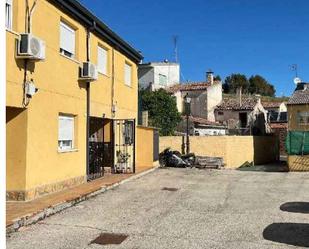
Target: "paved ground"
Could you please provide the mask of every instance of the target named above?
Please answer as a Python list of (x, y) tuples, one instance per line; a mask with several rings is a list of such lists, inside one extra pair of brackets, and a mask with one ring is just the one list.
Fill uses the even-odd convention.
[[(151, 249), (168, 248), (260, 248), (296, 248), (292, 245), (309, 246), (309, 173), (290, 173), (248, 172), (227, 170), (217, 171), (211, 171), (192, 169), (159, 169), (143, 177), (124, 184), (116, 188), (44, 220), (38, 224), (24, 228), (7, 239), (7, 248), (29, 248), (34, 249), (55, 248), (147, 248)], [(129, 237), (119, 245), (111, 245), (105, 246), (89, 243), (103, 232), (122, 233)], [(175, 191), (161, 190), (165, 187), (170, 188), (179, 188)]]

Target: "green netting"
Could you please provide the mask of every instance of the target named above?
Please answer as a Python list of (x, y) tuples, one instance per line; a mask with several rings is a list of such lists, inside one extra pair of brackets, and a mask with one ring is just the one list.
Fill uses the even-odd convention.
[(309, 155), (309, 131), (289, 131), (287, 135), (286, 142), (286, 149), (288, 154), (291, 155)]

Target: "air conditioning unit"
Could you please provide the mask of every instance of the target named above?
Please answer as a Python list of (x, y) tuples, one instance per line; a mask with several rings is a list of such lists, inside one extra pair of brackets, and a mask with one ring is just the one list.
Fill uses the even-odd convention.
[(80, 79), (83, 80), (93, 81), (98, 79), (98, 74), (97, 67), (93, 64), (89, 62), (84, 62), (80, 71)]
[(20, 34), (20, 38), (18, 42), (17, 53), (17, 58), (29, 59), (38, 60), (44, 60), (45, 58), (45, 42), (29, 33), (23, 33), (25, 34)]

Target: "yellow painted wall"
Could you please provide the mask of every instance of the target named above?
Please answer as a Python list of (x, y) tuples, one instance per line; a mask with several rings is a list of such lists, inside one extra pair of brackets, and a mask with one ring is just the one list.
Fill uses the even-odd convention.
[(153, 128), (145, 127), (138, 126), (136, 130), (136, 138), (137, 136), (136, 144), (136, 148), (139, 153), (137, 155), (136, 160), (136, 164), (137, 170), (143, 169), (144, 168), (148, 168), (153, 166), (153, 142), (154, 132)]
[(19, 108), (6, 107), (6, 112), (6, 164), (7, 162), (6, 174), (7, 188), (12, 189), (21, 190), (25, 189), (26, 181), (25, 172), (26, 174), (26, 160), (27, 132), (27, 110)]
[(302, 125), (298, 124), (298, 116), (297, 118), (298, 112), (308, 112), (309, 110), (309, 105), (288, 105), (288, 129), (291, 130), (304, 131), (308, 131), (309, 129), (309, 125)]
[(289, 170), (292, 171), (309, 171), (309, 155), (300, 156), (296, 155), (289, 155), (288, 158), (288, 162)]
[[(86, 175), (86, 94), (85, 83), (78, 82), (78, 72), (80, 64), (86, 60), (86, 29), (76, 21), (46, 0), (39, 0), (32, 18), (32, 33), (46, 42), (46, 60), (30, 64), (29, 80), (31, 77), (39, 91), (33, 96), (27, 109), (27, 146), (23, 149), (27, 159), (26, 171), (24, 178), (24, 191), (43, 185), (57, 182), (76, 177)], [(104, 113), (106, 118), (123, 118), (128, 119), (137, 118), (137, 66), (119, 51), (115, 50), (104, 41), (91, 34), (90, 39), (90, 61), (97, 65), (97, 50), (99, 44), (109, 49), (108, 64), (108, 75), (99, 74), (99, 79), (91, 84), (90, 94), (91, 98), (91, 116), (101, 117)], [(14, 10), (13, 31), (6, 31), (7, 79), (7, 98), (6, 106), (22, 107), (23, 60), (15, 59), (15, 43), (19, 33), (23, 33), (25, 24), (25, 8), (24, 1), (14, 1)], [(75, 151), (64, 153), (58, 152), (58, 117), (59, 113), (75, 115)], [(76, 56), (73, 60), (60, 54), (60, 20), (64, 20), (76, 29)], [(132, 65), (132, 87), (124, 85), (124, 66), (125, 60)], [(8, 178), (7, 190), (21, 190), (21, 184), (16, 184), (19, 180)], [(114, 82), (114, 99), (112, 99), (112, 56), (114, 52), (115, 77)], [(114, 117), (112, 116), (111, 109), (112, 101), (117, 107), (117, 111)], [(11, 150), (12, 143), (8, 142), (6, 147)], [(23, 127), (16, 127), (18, 132), (22, 132)], [(17, 174), (15, 178), (21, 178)]]
[[(227, 168), (236, 168), (247, 162), (253, 162), (256, 164), (261, 164), (275, 161), (278, 156), (278, 140), (274, 137), (264, 137), (242, 136), (190, 136), (190, 152), (192, 152), (199, 156), (204, 156), (223, 157), (225, 163)], [(169, 146), (173, 150), (181, 151), (182, 136), (170, 136), (168, 137), (160, 137), (160, 151), (162, 151)], [(266, 148), (268, 148), (268, 152), (265, 152)]]
[[(308, 112), (309, 110), (309, 105), (289, 105), (287, 106), (288, 112), (288, 130), (291, 131), (308, 131), (309, 129), (309, 125), (300, 125), (298, 122), (298, 112)], [(309, 171), (309, 155), (302, 156), (294, 155), (288, 155), (288, 166), (290, 171)]]

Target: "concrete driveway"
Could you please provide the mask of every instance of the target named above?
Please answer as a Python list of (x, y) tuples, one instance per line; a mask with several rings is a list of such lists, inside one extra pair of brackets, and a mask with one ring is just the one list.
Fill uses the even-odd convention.
[[(27, 227), (7, 238), (7, 248), (37, 249), (50, 248), (54, 249), (59, 248), (147, 248), (151, 249), (166, 248), (259, 248), (295, 248), (295, 246), (309, 247), (309, 173), (285, 173), (245, 172), (230, 170), (164, 169), (159, 169), (143, 177), (129, 182), (44, 220), (38, 224)], [(103, 233), (117, 233), (129, 235), (120, 245), (101, 245), (90, 242)]]

